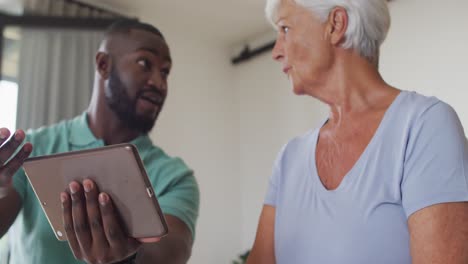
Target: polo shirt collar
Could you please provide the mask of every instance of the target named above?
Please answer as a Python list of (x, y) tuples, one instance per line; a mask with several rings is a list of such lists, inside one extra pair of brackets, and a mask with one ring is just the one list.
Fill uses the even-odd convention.
[(77, 117), (71, 121), (69, 142), (73, 145), (80, 147), (82, 147), (87, 146), (102, 140), (98, 140), (94, 135), (90, 129), (88, 123), (87, 118), (87, 114), (85, 111), (84, 113)]
[[(85, 112), (71, 121), (69, 142), (73, 145), (79, 147), (83, 147), (91, 145), (100, 145), (104, 146), (104, 142), (101, 140), (96, 138), (90, 129), (88, 123), (87, 113)], [(135, 145), (139, 151), (144, 151), (151, 148), (153, 144), (149, 136), (145, 134), (134, 139), (130, 143)]]
[(135, 145), (140, 152), (142, 152), (151, 149), (151, 148), (153, 145), (152, 141), (151, 140), (147, 134), (140, 136), (130, 142), (130, 143)]

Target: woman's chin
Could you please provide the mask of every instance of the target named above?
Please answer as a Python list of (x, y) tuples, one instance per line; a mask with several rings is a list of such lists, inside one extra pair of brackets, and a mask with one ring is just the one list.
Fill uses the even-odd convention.
[(293, 85), (293, 90), (294, 94), (299, 95), (303, 95), (305, 94), (305, 90), (303, 89), (304, 88), (296, 85)]

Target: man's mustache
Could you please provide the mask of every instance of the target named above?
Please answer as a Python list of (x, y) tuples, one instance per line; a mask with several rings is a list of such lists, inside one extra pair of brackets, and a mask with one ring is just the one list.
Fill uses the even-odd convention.
[(137, 98), (143, 98), (150, 101), (154, 103), (154, 104), (161, 105), (163, 104), (166, 96), (166, 93), (160, 91), (157, 87), (153, 86), (154, 87), (148, 87), (141, 90), (137, 93)]

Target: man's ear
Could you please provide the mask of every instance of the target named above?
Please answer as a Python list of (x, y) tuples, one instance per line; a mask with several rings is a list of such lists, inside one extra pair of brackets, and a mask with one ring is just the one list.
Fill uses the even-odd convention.
[(108, 53), (100, 51), (96, 54), (95, 61), (96, 69), (102, 79), (108, 79), (109, 76), (111, 71), (112, 65), (112, 61), (111, 57)]
[(327, 34), (330, 40), (331, 44), (335, 46), (341, 44), (345, 40), (345, 36), (348, 26), (348, 20), (349, 20), (347, 12), (345, 8), (339, 6), (334, 8), (333, 8), (329, 15), (327, 22)]

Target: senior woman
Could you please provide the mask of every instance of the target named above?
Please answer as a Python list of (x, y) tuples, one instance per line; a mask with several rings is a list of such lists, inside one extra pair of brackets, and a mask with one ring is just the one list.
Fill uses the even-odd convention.
[(311, 96), (330, 106), (330, 115), (319, 128), (292, 140), (282, 149), (276, 161), (261, 215), (254, 245), (248, 263), (253, 264), (271, 263), (364, 264), (394, 264), (425, 263), (468, 264), (468, 150), (463, 129), (455, 112), (449, 105), (435, 98), (397, 89), (384, 82), (378, 71), (379, 48), (386, 36), (390, 23), (388, 7), (384, 0), (268, 0), (266, 10), (269, 18), (278, 31), (273, 57), (282, 64), (284, 73), (291, 79), (294, 94)]

